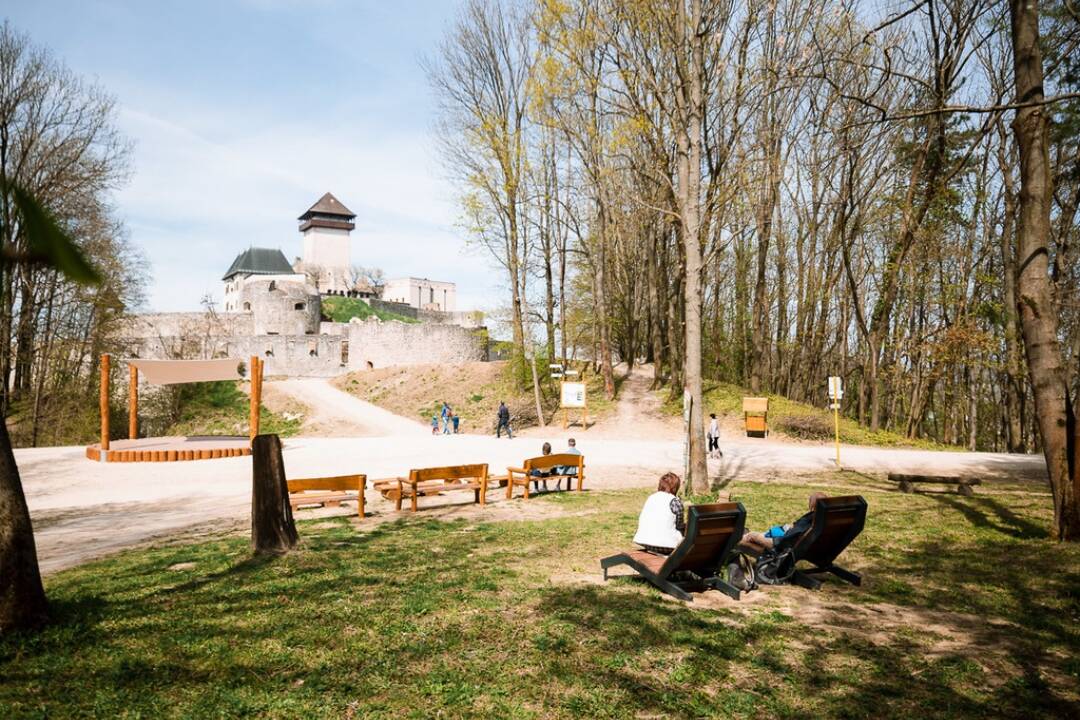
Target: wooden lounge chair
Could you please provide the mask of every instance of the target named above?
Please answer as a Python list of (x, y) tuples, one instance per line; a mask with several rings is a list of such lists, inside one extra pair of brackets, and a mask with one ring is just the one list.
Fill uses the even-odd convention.
[[(524, 489), (524, 498), (529, 499), (529, 484), (534, 481), (554, 480), (558, 482), (565, 478), (569, 489), (575, 477), (577, 481), (577, 490), (582, 492), (584, 477), (584, 456), (576, 454), (553, 454), (526, 459), (521, 468), (507, 467), (507, 475), (506, 496), (508, 500), (512, 497), (514, 485), (521, 485)], [(555, 474), (544, 477), (531, 477), (531, 470), (547, 471), (560, 466), (575, 468), (575, 474)]]
[(365, 496), (366, 474), (330, 477), (288, 480), (289, 504), (294, 509), (300, 506), (309, 505), (338, 506), (343, 501), (357, 501), (358, 515), (363, 518), (365, 511)]
[(411, 469), (408, 478), (394, 478), (376, 481), (374, 487), (389, 499), (394, 499), (396, 508), (400, 512), (403, 499), (408, 496), (411, 501), (411, 509), (414, 513), (417, 509), (417, 500), (419, 496), (439, 495), (445, 492), (470, 490), (474, 492), (475, 502), (484, 507), (488, 481), (488, 464), (467, 465)]
[(820, 588), (822, 582), (811, 575), (829, 573), (856, 586), (861, 585), (861, 575), (835, 565), (834, 561), (863, 530), (868, 503), (860, 496), (842, 496), (819, 499), (816, 504), (811, 528), (792, 546), (794, 562), (806, 561), (813, 564), (812, 568), (805, 570), (796, 569), (790, 581), (802, 587), (815, 590)]
[[(633, 550), (608, 557), (600, 560), (606, 581), (610, 568), (620, 565), (628, 565), (664, 592), (686, 601), (693, 601), (688, 590), (714, 588), (738, 601), (741, 591), (720, 577), (736, 545), (743, 535), (746, 511), (741, 503), (719, 503), (690, 506), (684, 540), (668, 557), (641, 550)], [(691, 575), (690, 580), (672, 580), (676, 572)]]

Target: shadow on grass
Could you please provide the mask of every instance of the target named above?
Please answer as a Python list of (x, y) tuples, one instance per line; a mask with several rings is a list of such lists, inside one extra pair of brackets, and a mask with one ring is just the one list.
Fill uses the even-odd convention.
[(1049, 528), (1021, 517), (996, 498), (985, 496), (965, 497), (957, 495), (938, 493), (926, 493), (925, 496), (940, 504), (948, 507), (958, 512), (974, 526), (985, 529), (991, 529), (1013, 538), (1022, 539), (1045, 539), (1049, 537)]

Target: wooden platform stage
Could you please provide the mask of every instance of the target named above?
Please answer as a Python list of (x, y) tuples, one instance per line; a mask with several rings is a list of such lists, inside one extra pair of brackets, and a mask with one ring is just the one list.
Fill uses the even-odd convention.
[(143, 438), (133, 440), (120, 440), (110, 441), (108, 450), (103, 451), (98, 442), (86, 448), (86, 457), (95, 461), (118, 462), (167, 462), (212, 459), (245, 456), (251, 454), (249, 437), (244, 436), (177, 436), (173, 437)]

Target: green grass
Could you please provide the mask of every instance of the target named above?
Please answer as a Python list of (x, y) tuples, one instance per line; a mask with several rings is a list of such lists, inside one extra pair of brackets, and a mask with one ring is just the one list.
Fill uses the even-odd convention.
[[(898, 433), (882, 430), (874, 432), (852, 419), (840, 416), (840, 442), (854, 445), (909, 447), (939, 450), (950, 450), (959, 451), (964, 449), (924, 439), (910, 439)], [(811, 416), (819, 418), (826, 423), (829, 429), (828, 439), (834, 438), (834, 417), (828, 409), (794, 401), (782, 396), (764, 393), (769, 399), (769, 424), (772, 431), (781, 430), (783, 418)], [(719, 415), (742, 418), (742, 398), (753, 395), (749, 390), (730, 383), (706, 382), (704, 398), (707, 414), (715, 412)], [(666, 400), (665, 407), (673, 414), (682, 414), (682, 399), (680, 395)]]
[[(180, 419), (168, 428), (166, 435), (246, 435), (248, 431), (250, 406), (249, 396), (240, 389), (238, 382), (222, 381), (185, 385), (182, 390)], [(277, 434), (289, 438), (299, 432), (303, 422), (301, 417), (290, 417), (270, 411), (264, 405), (260, 412), (260, 432)]]
[[(976, 498), (885, 492), (885, 483), (851, 473), (832, 473), (782, 482), (734, 484), (728, 488), (747, 507), (752, 528), (799, 515), (811, 487), (863, 493), (871, 506), (867, 530), (845, 554), (843, 563), (866, 577), (861, 589), (830, 581), (817, 593), (791, 588), (769, 588), (739, 603), (702, 599), (690, 606), (672, 602), (641, 582), (618, 578), (603, 585), (574, 579), (598, 577), (598, 558), (627, 546), (646, 490), (560, 494), (530, 500), (552, 511), (550, 519), (499, 523), (415, 518), (357, 529), (345, 518), (300, 523), (303, 548), (279, 559), (252, 559), (246, 537), (127, 553), (46, 578), (54, 622), (40, 634), (0, 639), (0, 708), (4, 717), (477, 717), (528, 718), (1075, 717), (1080, 674), (1080, 548), (1047, 540), (1050, 498), (1043, 492), (980, 489)], [(959, 629), (957, 644), (934, 650), (945, 626)], [(914, 613), (909, 623), (888, 623), (899, 612)]]
[(361, 299), (335, 296), (322, 297), (321, 305), (322, 315), (331, 322), (347, 323), (354, 318), (366, 319), (370, 317), (376, 317), (384, 321), (395, 320), (408, 323), (418, 323), (416, 319), (379, 309), (375, 309)]

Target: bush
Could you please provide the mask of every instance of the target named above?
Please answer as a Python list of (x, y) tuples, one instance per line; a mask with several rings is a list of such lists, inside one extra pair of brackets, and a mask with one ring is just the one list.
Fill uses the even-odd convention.
[(790, 436), (802, 439), (815, 440), (821, 440), (833, 438), (834, 432), (833, 425), (827, 419), (817, 415), (788, 415), (779, 417), (775, 424), (778, 430)]

